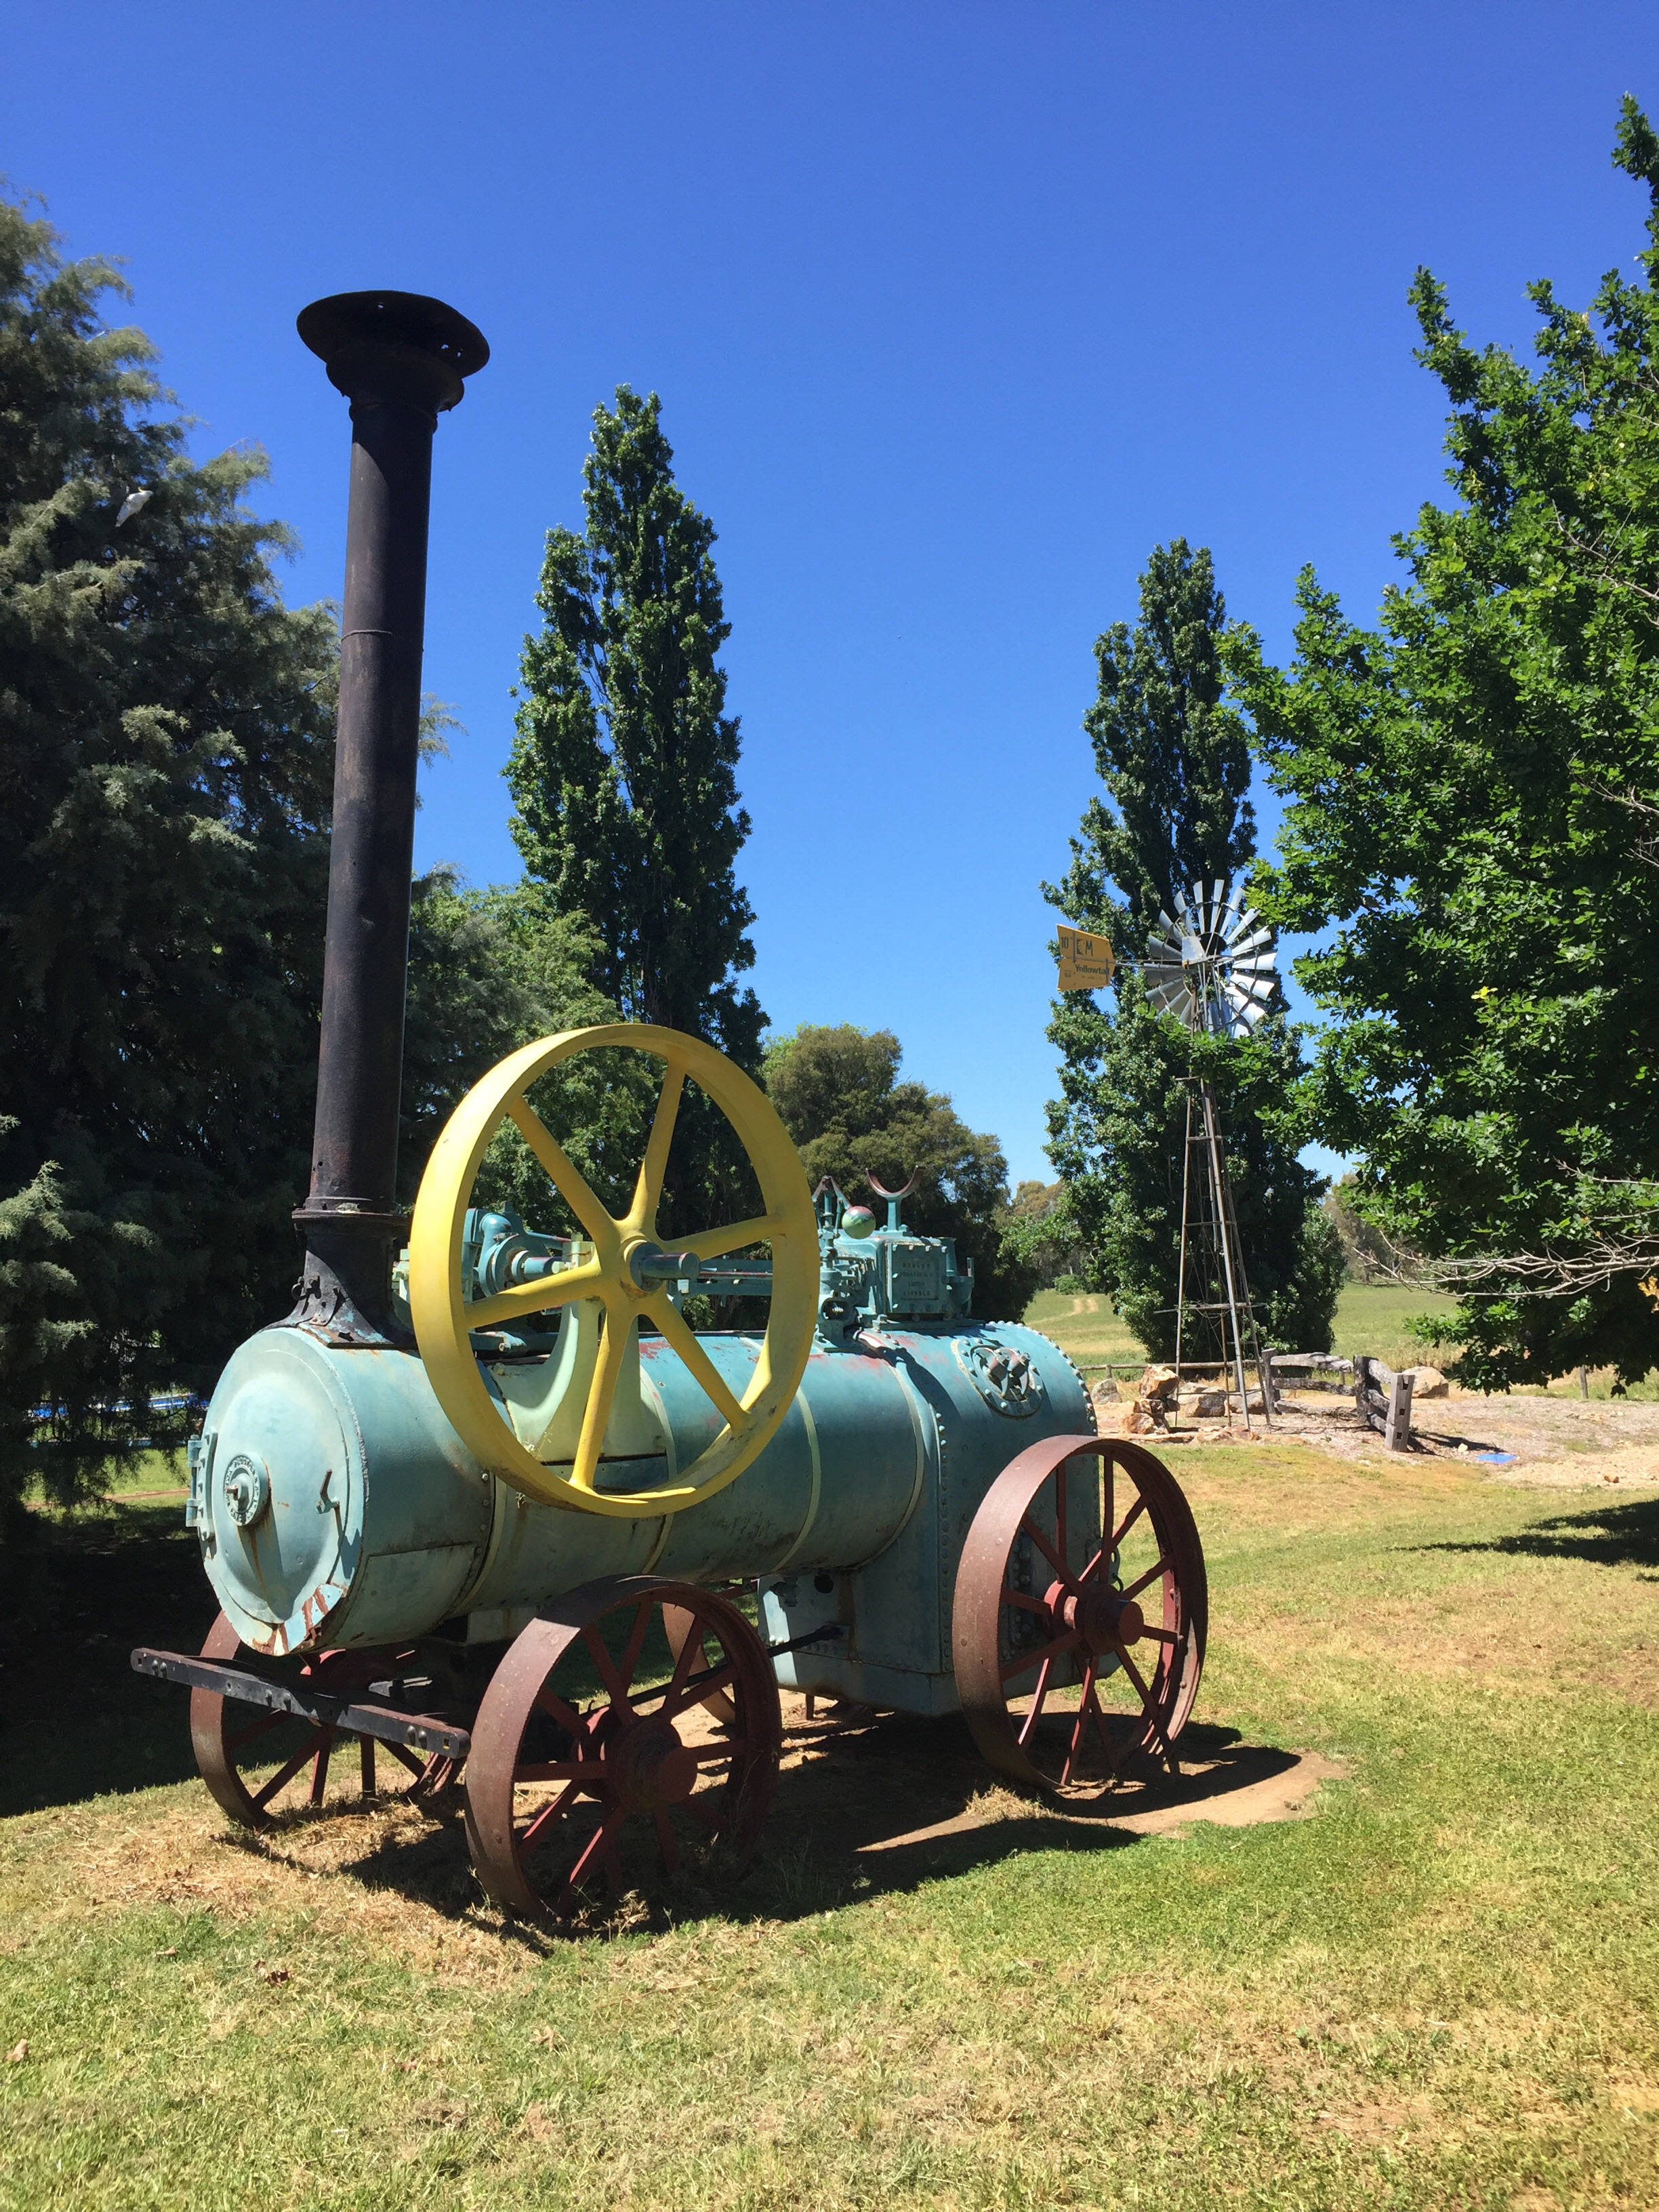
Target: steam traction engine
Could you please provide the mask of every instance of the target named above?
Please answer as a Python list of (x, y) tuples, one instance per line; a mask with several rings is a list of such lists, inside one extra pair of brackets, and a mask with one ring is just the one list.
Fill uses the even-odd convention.
[[(318, 302), (299, 328), (351, 402), (355, 437), (313, 1188), (296, 1216), (306, 1252), (295, 1310), (234, 1353), (191, 1447), (188, 1517), (222, 1609), (200, 1656), (140, 1649), (137, 1669), (190, 1686), (192, 1743), (206, 1784), (230, 1817), (252, 1825), (390, 1781), (419, 1796), (459, 1788), (478, 1876), (501, 1905), (533, 1916), (568, 1914), (589, 1881), (630, 1880), (643, 1850), (672, 1873), (686, 1856), (750, 1852), (769, 1802), (781, 1745), (779, 1686), (927, 1716), (963, 1710), (986, 1757), (1027, 1786), (1109, 1785), (1146, 1755), (1170, 1764), (1198, 1686), (1206, 1624), (1203, 1555), (1186, 1500), (1160, 1462), (1126, 1439), (1097, 1437), (1087, 1390), (1063, 1352), (1036, 1332), (970, 1318), (972, 1279), (949, 1241), (910, 1234), (891, 1194), (884, 1227), (828, 1183), (815, 1195), (765, 1095), (708, 1045), (673, 1030), (624, 1024), (549, 1036), (512, 1054), (471, 1090), (436, 1141), (410, 1224), (393, 1204), (432, 431), (489, 353), (473, 326), (436, 301), (380, 292)], [(562, 1081), (592, 1082), (639, 1056), (656, 1093), (629, 1197), (606, 1202), (557, 1141), (535, 1103)], [(726, 1119), (753, 1170), (760, 1211), (663, 1243), (656, 1219), (677, 1118), (690, 1085)], [(546, 1176), (552, 1232), (477, 1201), (491, 1144), (513, 1129)], [(694, 1330), (682, 1307), (712, 1292), (765, 1300), (763, 1329)]]

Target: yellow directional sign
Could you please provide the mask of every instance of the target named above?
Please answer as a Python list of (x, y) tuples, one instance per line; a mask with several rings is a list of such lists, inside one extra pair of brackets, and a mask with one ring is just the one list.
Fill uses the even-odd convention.
[(1061, 992), (1093, 990), (1103, 987), (1111, 980), (1115, 963), (1109, 938), (1063, 925), (1059, 927), (1059, 988)]

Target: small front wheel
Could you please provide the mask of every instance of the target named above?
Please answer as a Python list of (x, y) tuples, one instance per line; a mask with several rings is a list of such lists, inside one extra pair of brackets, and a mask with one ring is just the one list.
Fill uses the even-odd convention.
[(520, 1634), (494, 1675), (477, 1716), (466, 1771), (466, 1826), (476, 1870), (496, 1902), (535, 1919), (565, 1919), (579, 1910), (584, 1891), (601, 1876), (616, 1895), (642, 1871), (641, 1850), (672, 1876), (689, 1863), (715, 1857), (735, 1870), (751, 1856), (772, 1797), (782, 1741), (779, 1697), (770, 1661), (756, 1631), (728, 1599), (688, 1584), (642, 1577), (596, 1580), (553, 1603)]

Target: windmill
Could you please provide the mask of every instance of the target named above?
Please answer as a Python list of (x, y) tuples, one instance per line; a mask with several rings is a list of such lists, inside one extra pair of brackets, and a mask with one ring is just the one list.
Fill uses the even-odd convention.
[[(1161, 910), (1141, 969), (1151, 1004), (1179, 1020), (1190, 1030), (1239, 1038), (1252, 1034), (1269, 1009), (1276, 976), (1272, 934), (1237, 892), (1219, 879), (1174, 895), (1175, 917)], [(1261, 1356), (1226, 1170), (1218, 1102), (1211, 1083), (1188, 1079), (1175, 1364), (1179, 1377), (1189, 1317), (1207, 1321), (1220, 1334), (1223, 1370), (1231, 1367), (1247, 1429), (1250, 1418), (1245, 1377), (1245, 1337), (1261, 1381), (1264, 1420), (1272, 1427), (1272, 1384)], [(1194, 1174), (1194, 1149), (1201, 1155)]]

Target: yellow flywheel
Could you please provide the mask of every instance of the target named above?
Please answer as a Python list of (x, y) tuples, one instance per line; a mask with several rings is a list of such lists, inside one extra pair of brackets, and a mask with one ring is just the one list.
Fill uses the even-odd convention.
[[(522, 1492), (542, 1502), (630, 1518), (682, 1510), (717, 1492), (750, 1465), (777, 1430), (794, 1395), (809, 1354), (817, 1298), (818, 1253), (815, 1216), (804, 1169), (774, 1108), (756, 1084), (705, 1042), (663, 1027), (619, 1023), (566, 1032), (526, 1045), (495, 1066), (462, 1100), (435, 1144), (416, 1202), (410, 1248), (409, 1297), (419, 1351), (444, 1413), (480, 1462)], [(743, 1145), (763, 1194), (763, 1213), (674, 1240), (674, 1251), (708, 1262), (763, 1243), (770, 1247), (772, 1302), (760, 1358), (739, 1401), (672, 1303), (660, 1273), (656, 1217), (678, 1111), (688, 1077), (720, 1108)], [(629, 1212), (613, 1218), (529, 1103), (526, 1093), (549, 1071), (585, 1053), (627, 1048), (666, 1064)], [(593, 1249), (574, 1267), (474, 1299), (463, 1273), (463, 1231), (477, 1171), (492, 1139), (508, 1120), (515, 1125)], [(471, 1333), (514, 1322), (586, 1300), (600, 1309), (599, 1347), (568, 1467), (544, 1463), (521, 1441), (489, 1389)], [(671, 1486), (630, 1492), (596, 1487), (608, 1422), (642, 1318), (659, 1330), (726, 1424)]]

